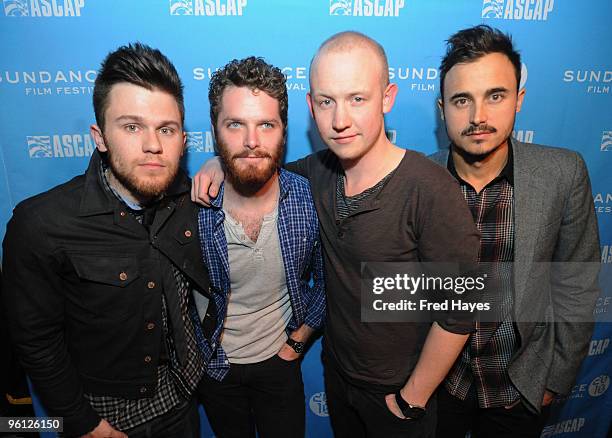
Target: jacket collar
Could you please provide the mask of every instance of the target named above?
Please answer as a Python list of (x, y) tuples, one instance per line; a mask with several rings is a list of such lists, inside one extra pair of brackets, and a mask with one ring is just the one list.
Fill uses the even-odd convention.
[[(103, 160), (97, 148), (93, 153), (87, 169), (85, 173), (85, 184), (79, 210), (79, 216), (88, 216), (112, 212), (116, 208), (120, 201), (105, 190), (103, 186), (101, 168)], [(172, 197), (182, 194), (190, 190), (190, 180), (180, 168), (177, 176), (168, 189), (165, 196)]]

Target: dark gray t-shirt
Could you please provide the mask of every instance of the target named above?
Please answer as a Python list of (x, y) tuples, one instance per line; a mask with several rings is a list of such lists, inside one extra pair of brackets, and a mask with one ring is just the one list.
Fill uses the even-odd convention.
[[(423, 324), (407, 323), (361, 323), (361, 262), (476, 262), (479, 248), (479, 236), (456, 180), (443, 168), (416, 152), (407, 151), (399, 165), (375, 196), (370, 196), (345, 218), (338, 215), (336, 197), (338, 174), (342, 171), (337, 157), (328, 149), (289, 164), (288, 169), (309, 178), (319, 220), (327, 283), (327, 316), (324, 335), (324, 351), (346, 377), (356, 384), (383, 392), (395, 389), (404, 384), (416, 364), (429, 327)], [(472, 329), (471, 321), (436, 321), (446, 330), (458, 333), (469, 333)]]

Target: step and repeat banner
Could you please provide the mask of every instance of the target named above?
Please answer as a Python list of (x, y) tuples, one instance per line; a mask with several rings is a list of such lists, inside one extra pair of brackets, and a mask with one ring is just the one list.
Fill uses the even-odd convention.
[[(161, 0), (0, 0), (0, 97), (0, 238), (15, 204), (83, 172), (94, 147), (88, 126), (93, 123), (92, 94), (97, 69), (107, 53), (126, 43), (140, 41), (160, 49), (174, 62), (185, 84), (186, 123), (188, 150), (185, 166), (192, 175), (214, 152), (207, 96), (210, 74), (232, 59), (256, 55), (281, 68), (286, 75), (290, 99), (287, 160), (293, 160), (324, 147), (306, 108), (309, 61), (322, 40), (342, 30), (359, 30), (378, 40), (388, 52), (390, 78), (400, 86), (395, 107), (386, 119), (389, 137), (398, 145), (429, 154), (447, 146), (448, 141), (435, 104), (439, 91), (439, 64), (448, 37), (457, 30), (483, 22), (511, 33), (522, 55), (526, 99), (516, 122), (515, 136), (522, 141), (559, 146), (579, 151), (587, 161), (600, 228), (603, 263), (612, 263), (612, 25), (612, 2), (605, 0)], [(542, 436), (577, 437), (604, 437), (609, 429), (612, 409), (610, 325), (598, 323), (590, 348), (575, 387), (565, 400), (556, 401), (554, 413)], [(320, 342), (316, 342), (304, 359), (308, 437), (331, 437), (320, 363)], [(595, 311), (610, 320), (612, 295), (608, 281)], [(202, 436), (213, 435), (206, 424)]]

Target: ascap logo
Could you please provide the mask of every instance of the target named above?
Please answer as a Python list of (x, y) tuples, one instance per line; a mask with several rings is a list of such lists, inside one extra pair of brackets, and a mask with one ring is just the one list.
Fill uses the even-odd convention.
[(603, 338), (605, 339), (597, 340), (592, 340), (589, 347), (588, 356), (592, 356), (601, 355), (605, 353), (608, 347), (610, 342), (610, 338)]
[(612, 193), (607, 193), (601, 192), (595, 194), (594, 198), (595, 210), (598, 213), (612, 213)]
[(405, 0), (330, 0), (330, 5), (329, 14), (341, 16), (390, 17), (399, 17), (400, 11), (405, 5)]
[(533, 143), (534, 139), (534, 134), (536, 133), (532, 130), (517, 130), (513, 131), (513, 137), (517, 140), (524, 143)]
[(93, 152), (94, 148), (94, 144), (89, 134), (57, 134), (55, 135), (31, 136), (27, 136), (27, 146), (30, 159), (46, 158), (56, 158), (89, 157)]
[(495, 19), (515, 20), (536, 21), (546, 21), (550, 12), (552, 12), (554, 7), (554, 0), (483, 0), (482, 14), (482, 18)]
[(3, 0), (4, 12), (5, 16), (10, 17), (77, 17), (81, 16), (81, 11), (85, 5), (85, 0)]
[(201, 16), (242, 16), (243, 12), (247, 5), (247, 0), (170, 0), (170, 15)]
[(593, 380), (589, 386), (588, 390), (589, 396), (596, 397), (600, 396), (606, 392), (610, 384), (610, 379), (608, 375), (600, 375)]
[(14, 86), (23, 87), (24, 95), (29, 96), (66, 95), (91, 95), (97, 74), (96, 70), (42, 70), (40, 71), (4, 71), (0, 72), (0, 90), (2, 86)]
[[(305, 66), (285, 66), (283, 67), (279, 67), (286, 78), (286, 86), (288, 91), (307, 91), (308, 75), (308, 68)], [(219, 70), (219, 67), (196, 67), (192, 69), (193, 79), (197, 81), (210, 80), (215, 71)]]
[(573, 83), (584, 84), (586, 93), (593, 94), (610, 94), (610, 85), (605, 85), (612, 83), (612, 70), (565, 70), (563, 76), (563, 81), (566, 83)]
[(579, 432), (585, 424), (585, 417), (579, 417), (570, 419), (554, 424), (546, 426), (542, 431), (541, 438), (549, 437), (563, 433)]
[(611, 151), (612, 149), (612, 131), (604, 131), (602, 135), (601, 146), (600, 150), (603, 151)]
[(313, 394), (310, 398), (309, 402), (309, 406), (312, 412), (316, 415), (322, 417), (329, 417), (328, 409), (326, 401), (326, 392), (319, 392)]
[[(390, 81), (402, 82), (405, 81), (409, 83), (410, 90), (416, 92), (434, 92), (436, 91), (439, 74), (437, 67), (431, 66), (422, 66), (418, 67), (389, 67), (389, 77)], [(401, 84), (402, 88), (404, 88), (405, 84)]]
[(601, 263), (607, 264), (608, 263), (612, 263), (612, 245), (603, 245), (601, 251)]
[(186, 149), (188, 152), (197, 153), (215, 153), (214, 144), (214, 139), (211, 131), (189, 131), (191, 132), (186, 132), (187, 136)]

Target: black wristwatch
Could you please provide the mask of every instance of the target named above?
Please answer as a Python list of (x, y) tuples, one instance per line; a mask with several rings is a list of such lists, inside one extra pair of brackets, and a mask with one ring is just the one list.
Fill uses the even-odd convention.
[(304, 350), (305, 343), (303, 342), (296, 341), (289, 337), (288, 337), (286, 342), (296, 353), (301, 354)]
[(398, 390), (395, 395), (396, 402), (402, 413), (406, 418), (416, 420), (420, 419), (425, 415), (426, 411), (425, 407), (413, 405), (405, 401), (401, 394), (401, 390)]

